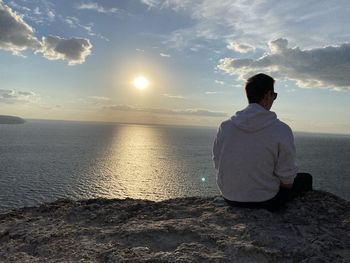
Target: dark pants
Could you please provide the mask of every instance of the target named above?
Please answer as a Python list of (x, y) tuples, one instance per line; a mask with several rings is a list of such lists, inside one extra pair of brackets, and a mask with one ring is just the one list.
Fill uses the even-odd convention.
[(266, 201), (258, 202), (238, 202), (229, 200), (224, 198), (227, 203), (233, 206), (239, 207), (254, 208), (261, 208), (266, 209), (270, 211), (274, 211), (278, 210), (284, 206), (284, 204), (290, 201), (295, 197), (307, 191), (312, 191), (312, 178), (311, 174), (305, 173), (298, 173), (294, 180), (293, 186), (291, 189), (283, 188), (281, 187), (278, 192), (273, 198)]

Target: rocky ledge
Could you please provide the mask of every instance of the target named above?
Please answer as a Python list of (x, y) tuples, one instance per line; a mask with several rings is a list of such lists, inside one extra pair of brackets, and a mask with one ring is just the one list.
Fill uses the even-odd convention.
[(263, 210), (256, 210), (230, 207), (216, 198), (183, 198), (157, 202), (130, 199), (120, 200), (97, 199), (80, 201), (62, 200), (32, 208), (23, 208), (0, 215), (0, 262), (202, 262), (350, 262), (350, 219), (349, 202), (325, 192), (316, 191), (310, 192), (290, 203), (286, 209), (273, 213)]

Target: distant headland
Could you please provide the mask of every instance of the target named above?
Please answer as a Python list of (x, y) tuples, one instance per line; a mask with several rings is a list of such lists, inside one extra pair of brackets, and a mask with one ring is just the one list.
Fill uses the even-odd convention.
[(22, 124), (26, 122), (25, 120), (21, 118), (16, 116), (0, 115), (0, 124)]

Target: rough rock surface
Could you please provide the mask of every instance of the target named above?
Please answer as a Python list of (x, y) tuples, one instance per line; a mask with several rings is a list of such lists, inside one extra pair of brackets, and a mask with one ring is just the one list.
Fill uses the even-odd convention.
[(77, 201), (61, 200), (38, 207), (19, 209), (0, 215), (0, 262), (202, 262), (350, 262), (350, 206), (348, 202), (326, 192), (315, 191), (298, 198), (288, 205), (287, 209), (273, 213), (263, 210), (256, 210), (230, 207), (211, 198), (185, 198), (156, 202), (140, 200), (115, 200), (98, 199)]

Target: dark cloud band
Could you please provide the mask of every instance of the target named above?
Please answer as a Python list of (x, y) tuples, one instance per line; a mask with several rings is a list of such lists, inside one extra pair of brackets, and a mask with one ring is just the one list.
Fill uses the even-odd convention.
[(111, 110), (124, 111), (141, 112), (145, 112), (172, 115), (187, 115), (198, 116), (217, 117), (226, 117), (227, 113), (217, 111), (213, 111), (205, 109), (173, 109), (173, 110), (157, 108), (139, 108), (127, 105), (112, 105), (104, 107)]

